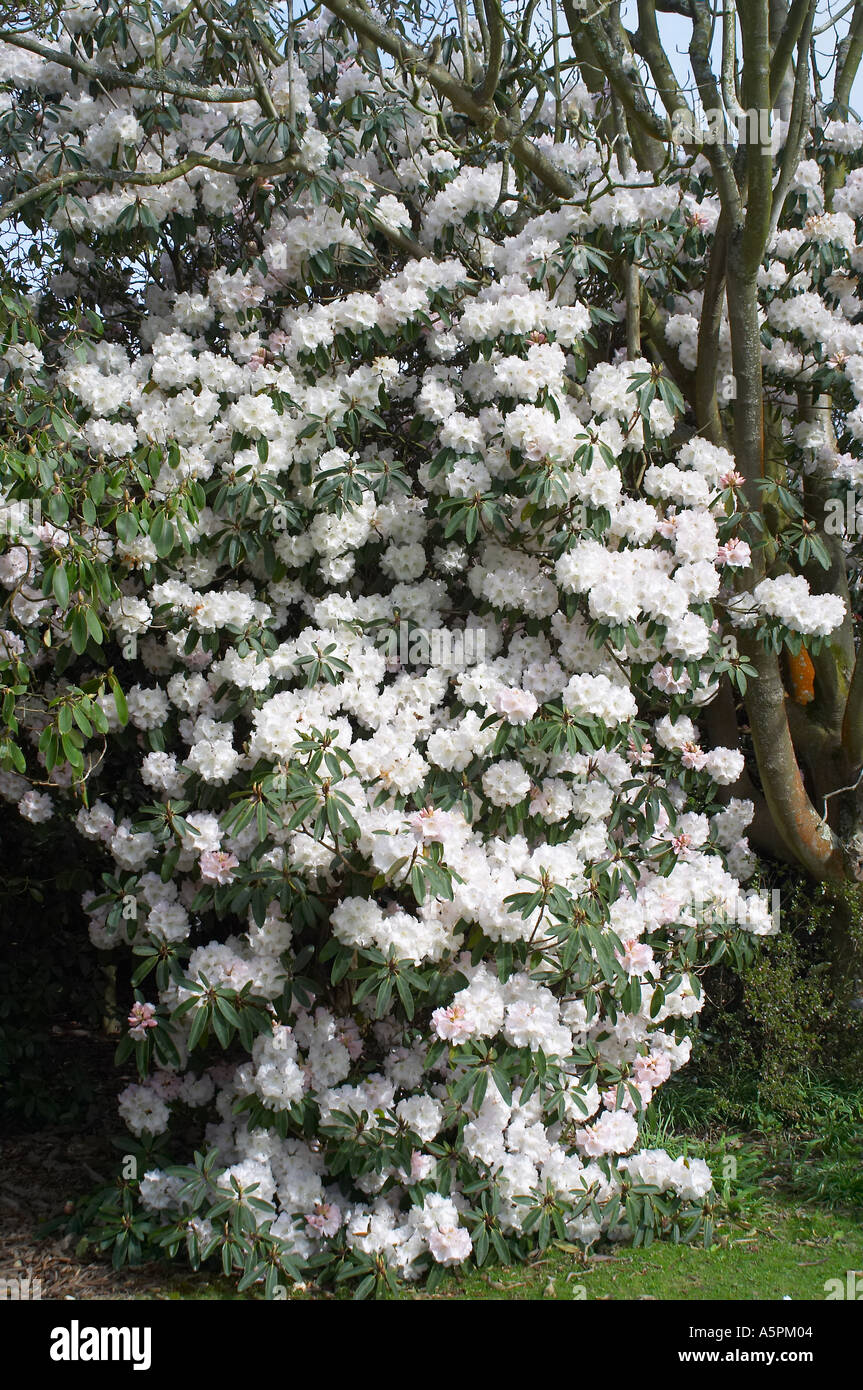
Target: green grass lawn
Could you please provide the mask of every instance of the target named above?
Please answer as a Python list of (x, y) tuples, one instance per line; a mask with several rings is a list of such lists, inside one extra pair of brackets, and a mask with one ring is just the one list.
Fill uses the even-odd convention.
[[(709, 1247), (656, 1242), (646, 1249), (605, 1241), (587, 1251), (572, 1245), (551, 1245), (531, 1263), (505, 1268), (495, 1264), (447, 1275), (431, 1294), (422, 1287), (405, 1287), (398, 1297), (410, 1300), (732, 1300), (825, 1300), (827, 1280), (846, 1281), (849, 1271), (857, 1274), (863, 1288), (863, 1090), (822, 1084), (803, 1077), (794, 1114), (763, 1108), (746, 1077), (739, 1087), (691, 1082), (665, 1089), (662, 1108), (649, 1113), (643, 1144), (707, 1159), (714, 1175), (716, 1198), (712, 1200), (713, 1240)], [(258, 1298), (258, 1289), (239, 1295), (232, 1283), (218, 1276), (150, 1265), (140, 1297), (175, 1300)], [(352, 1299), (354, 1284), (345, 1282), (334, 1291), (309, 1286), (289, 1289), (289, 1299)]]
[(556, 1251), (533, 1266), (510, 1270), (477, 1271), (448, 1281), (429, 1297), (440, 1299), (587, 1299), (738, 1300), (825, 1299), (825, 1281), (835, 1277), (845, 1280), (848, 1269), (863, 1271), (863, 1231), (859, 1223), (830, 1212), (816, 1212), (779, 1199), (763, 1206), (755, 1219), (731, 1218), (721, 1224), (711, 1249), (662, 1243), (645, 1250), (622, 1248), (580, 1258)]
[[(645, 1250), (607, 1242), (590, 1252), (552, 1246), (533, 1263), (507, 1268), (493, 1265), (447, 1276), (432, 1295), (421, 1288), (405, 1290), (400, 1297), (421, 1300), (709, 1300), (824, 1300), (828, 1279), (846, 1280), (848, 1271), (857, 1271), (863, 1282), (863, 1208), (857, 1203), (859, 1175), (854, 1146), (863, 1136), (850, 1128), (841, 1145), (826, 1127), (820, 1141), (807, 1131), (779, 1131), (752, 1135), (724, 1134), (717, 1140), (658, 1132), (653, 1137), (673, 1152), (687, 1151), (708, 1158), (715, 1174), (735, 1173), (719, 1184), (719, 1200), (712, 1246), (657, 1242)], [(227, 1281), (187, 1278), (171, 1279), (153, 1296), (174, 1299), (219, 1299), (239, 1297)], [(290, 1293), (291, 1298), (351, 1298), (350, 1285), (335, 1294), (311, 1288)]]
[[(656, 1243), (648, 1249), (608, 1248), (581, 1256), (553, 1248), (533, 1264), (506, 1269), (496, 1266), (447, 1277), (432, 1295), (421, 1289), (406, 1291), (401, 1297), (428, 1301), (477, 1300), (710, 1300), (824, 1300), (826, 1280), (837, 1278), (845, 1282), (848, 1270), (858, 1271), (863, 1280), (863, 1225), (859, 1216), (805, 1207), (782, 1196), (760, 1201), (753, 1212), (720, 1219), (712, 1248)], [(171, 1299), (234, 1299), (241, 1297), (227, 1281), (170, 1277), (152, 1296)], [(311, 1289), (291, 1294), (294, 1299), (351, 1297), (349, 1288), (337, 1296)]]

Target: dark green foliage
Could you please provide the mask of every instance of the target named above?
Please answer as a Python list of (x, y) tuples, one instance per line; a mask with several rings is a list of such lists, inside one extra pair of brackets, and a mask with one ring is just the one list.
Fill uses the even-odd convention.
[(61, 1123), (85, 1124), (100, 1086), (117, 1090), (112, 1063), (113, 1045), (100, 1034), (108, 1004), (104, 959), (90, 944), (80, 898), (92, 879), (82, 838), (74, 829), (49, 823), (34, 827), (4, 802), (0, 807), (0, 1122), (4, 1131)]
[(815, 885), (801, 874), (783, 869), (772, 882), (780, 891), (781, 934), (767, 941), (738, 975), (719, 965), (704, 977), (707, 998), (690, 1065), (658, 1092), (654, 1107), (660, 1142), (671, 1149), (686, 1135), (722, 1137), (730, 1144), (742, 1142), (728, 1131), (744, 1131), (744, 1143), (755, 1144), (773, 1184), (802, 1201), (837, 1209), (863, 1209), (863, 1010), (855, 1004), (863, 993), (863, 903), (858, 889)]
[(719, 965), (704, 977), (707, 998), (687, 1080), (717, 1087), (724, 1097), (725, 1120), (737, 1124), (754, 1105), (794, 1120), (805, 1114), (813, 1081), (836, 1083), (841, 1089), (859, 1082), (863, 1069), (863, 896), (858, 888), (817, 884), (792, 870), (775, 871), (768, 885), (779, 889), (780, 934), (766, 941), (739, 974)]

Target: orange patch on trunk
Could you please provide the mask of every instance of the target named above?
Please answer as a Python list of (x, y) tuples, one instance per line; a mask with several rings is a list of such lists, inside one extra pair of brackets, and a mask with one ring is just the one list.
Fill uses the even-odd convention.
[(795, 702), (801, 705), (809, 704), (814, 698), (814, 666), (804, 645), (796, 656), (788, 656), (788, 667), (790, 687), (790, 692)]

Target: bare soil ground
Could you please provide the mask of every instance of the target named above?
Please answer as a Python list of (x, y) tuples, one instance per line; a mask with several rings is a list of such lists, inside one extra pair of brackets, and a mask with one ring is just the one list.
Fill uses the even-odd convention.
[[(0, 1148), (0, 1279), (29, 1279), (37, 1284), (41, 1300), (132, 1299), (165, 1297), (171, 1286), (171, 1267), (154, 1263), (115, 1271), (109, 1260), (91, 1246), (79, 1248), (79, 1239), (60, 1230), (44, 1233), (43, 1225), (71, 1212), (73, 1203), (109, 1183), (116, 1174), (118, 1154), (109, 1137), (120, 1128), (116, 1121), (116, 1093), (122, 1083), (112, 1065), (114, 1041), (75, 1025), (54, 1027), (59, 1041), (51, 1084), (45, 1086), (55, 1101), (65, 1095), (74, 1100), (75, 1120), (70, 1123), (4, 1119)], [(196, 1277), (186, 1271), (186, 1284)]]
[(113, 1270), (109, 1261), (96, 1258), (88, 1251), (80, 1258), (76, 1255), (73, 1236), (58, 1234), (40, 1235), (40, 1225), (63, 1212), (66, 1204), (106, 1178), (92, 1164), (104, 1156), (104, 1148), (90, 1136), (73, 1136), (43, 1132), (33, 1135), (22, 1135), (3, 1142), (0, 1172), (0, 1278), (38, 1281), (41, 1299), (132, 1299), (155, 1296), (166, 1272), (156, 1266), (142, 1266), (135, 1270)]

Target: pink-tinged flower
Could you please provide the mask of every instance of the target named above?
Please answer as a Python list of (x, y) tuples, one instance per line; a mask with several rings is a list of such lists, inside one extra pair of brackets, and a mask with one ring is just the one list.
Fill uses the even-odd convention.
[(676, 897), (670, 894), (657, 894), (652, 902), (651, 913), (657, 925), (663, 926), (676, 921), (680, 914), (680, 902)]
[(669, 540), (673, 539), (677, 530), (678, 520), (676, 516), (672, 515), (661, 519), (657, 524), (656, 529), (658, 534), (663, 538)]
[(435, 1165), (435, 1160), (430, 1156), (422, 1154), (414, 1149), (411, 1154), (411, 1167), (410, 1172), (411, 1180), (414, 1184), (430, 1177)]
[(605, 1110), (614, 1111), (619, 1108), (631, 1114), (636, 1112), (636, 1103), (628, 1088), (624, 1087), (621, 1093), (619, 1104), (617, 1099), (618, 1091), (618, 1086), (612, 1086), (602, 1093), (602, 1099)]
[(469, 1232), (463, 1227), (436, 1227), (429, 1233), (428, 1240), (429, 1248), (436, 1262), (445, 1265), (459, 1264), (471, 1254), (472, 1244)]
[(448, 813), (438, 809), (430, 808), (425, 808), (410, 818), (409, 823), (415, 839), (420, 843), (427, 841), (435, 841), (443, 843), (446, 832), (452, 829), (453, 823), (452, 818)]
[(691, 770), (701, 771), (705, 766), (709, 756), (698, 744), (691, 742), (686, 742), (681, 749), (681, 759), (684, 767)]
[(50, 523), (43, 523), (35, 528), (33, 534), (42, 544), (56, 548), (64, 548), (71, 543), (71, 534), (66, 530), (55, 526)]
[(655, 1088), (665, 1082), (670, 1077), (672, 1068), (670, 1058), (664, 1053), (652, 1053), (647, 1056), (640, 1056), (636, 1058), (633, 1067), (633, 1071), (636, 1082), (639, 1086), (648, 1085)]
[(157, 1027), (157, 1021), (155, 1017), (155, 1006), (149, 1003), (135, 1002), (128, 1017), (130, 1036), (137, 1041), (145, 1040), (148, 1029)]
[(624, 969), (628, 975), (642, 976), (654, 965), (654, 958), (652, 949), (645, 943), (633, 938), (623, 943), (624, 948), (622, 954), (618, 953), (618, 957)]
[(510, 724), (517, 725), (522, 725), (528, 722), (534, 715), (539, 707), (536, 697), (530, 692), (517, 687), (502, 689), (493, 696), (492, 703), (493, 707), (497, 713), (505, 717)]
[(447, 1009), (439, 1008), (432, 1014), (432, 1024), (438, 1037), (458, 1043), (467, 1040), (472, 1034), (472, 1025), (467, 1017), (465, 1008), (461, 1005), (453, 1003)]
[(609, 1153), (624, 1153), (632, 1146), (638, 1135), (638, 1126), (633, 1116), (623, 1109), (604, 1111), (593, 1125), (584, 1127), (579, 1130), (577, 1141), (584, 1152), (591, 1157), (597, 1157)]
[(168, 1101), (176, 1098), (181, 1094), (183, 1087), (183, 1082), (181, 1077), (173, 1073), (165, 1072), (159, 1072), (151, 1077), (148, 1084), (152, 1091), (163, 1100)]
[(647, 766), (652, 762), (653, 752), (652, 746), (650, 742), (645, 739), (640, 749), (633, 738), (628, 739), (628, 756), (630, 761), (642, 766)]
[(745, 481), (744, 476), (735, 470), (730, 470), (719, 478), (723, 488), (739, 488), (743, 486)]
[(737, 538), (732, 538), (725, 544), (719, 547), (717, 551), (717, 562), (730, 567), (748, 567), (751, 562), (751, 549), (747, 543)]
[(682, 833), (672, 839), (671, 844), (676, 854), (682, 857), (686, 857), (692, 846), (692, 841), (690, 836), (686, 833)]
[(336, 1035), (337, 1039), (346, 1049), (352, 1061), (357, 1061), (363, 1054), (363, 1042), (357, 1025), (353, 1019), (346, 1020), (339, 1020), (339, 1030)]
[(684, 693), (691, 688), (691, 678), (685, 669), (678, 678), (674, 678), (671, 665), (666, 665), (656, 662), (650, 672), (650, 679), (656, 688), (665, 693), (674, 695)]
[(239, 865), (239, 861), (233, 854), (222, 851), (205, 851), (201, 856), (199, 862), (201, 877), (204, 882), (225, 885), (231, 882), (234, 876), (234, 871)]
[(651, 1102), (654, 1088), (647, 1082), (641, 1082), (636, 1084), (636, 1089), (641, 1097), (643, 1108), (646, 1108)]
[(315, 1210), (312, 1214), (306, 1216), (306, 1223), (312, 1232), (320, 1236), (330, 1237), (335, 1235), (341, 1226), (342, 1218), (340, 1209), (337, 1205), (330, 1203), (316, 1203)]

